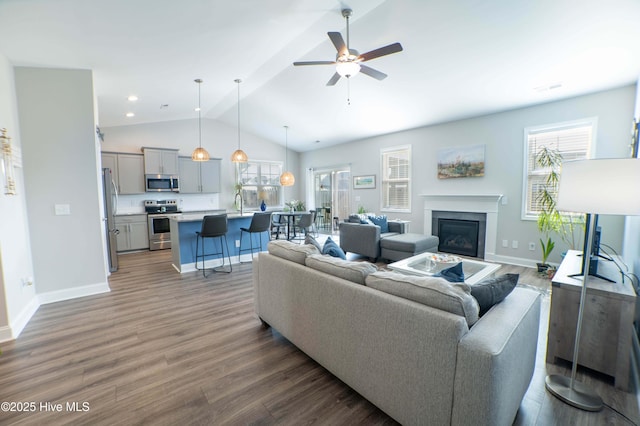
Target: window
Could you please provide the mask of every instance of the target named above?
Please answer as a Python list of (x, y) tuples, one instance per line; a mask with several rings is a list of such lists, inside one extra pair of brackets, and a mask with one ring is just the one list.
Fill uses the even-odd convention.
[(538, 127), (525, 128), (525, 165), (523, 184), (523, 202), (522, 219), (535, 219), (539, 210), (537, 195), (549, 174), (549, 170), (536, 165), (535, 158), (537, 153), (544, 147), (558, 150), (564, 161), (589, 158), (594, 136), (596, 132), (596, 119), (592, 118), (568, 123), (563, 123)]
[(385, 149), (381, 151), (381, 162), (382, 166), (381, 177), (382, 204), (381, 209), (384, 211), (395, 211), (410, 212), (411, 184), (410, 186), (411, 168), (411, 146), (404, 146)]
[(281, 185), (279, 179), (282, 172), (282, 162), (254, 161), (250, 161), (246, 163), (237, 163), (237, 172), (238, 180), (242, 185), (242, 192), (244, 208), (249, 209), (258, 209), (263, 198), (268, 207), (283, 206)]

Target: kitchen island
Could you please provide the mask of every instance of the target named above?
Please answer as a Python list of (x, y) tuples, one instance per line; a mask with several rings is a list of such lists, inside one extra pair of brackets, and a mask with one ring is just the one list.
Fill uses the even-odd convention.
[[(224, 214), (224, 210), (203, 213), (184, 213), (170, 216), (171, 245), (172, 255), (172, 266), (181, 273), (196, 271), (196, 232), (200, 232), (202, 225), (202, 220), (205, 215), (218, 214)], [(248, 228), (254, 212), (241, 214), (237, 212), (227, 213), (228, 222), (227, 241), (232, 263), (238, 263), (238, 248), (235, 243), (240, 241), (240, 227)], [(222, 265), (221, 255), (216, 256), (207, 256), (206, 269)], [(205, 239), (205, 253), (219, 251), (219, 243), (210, 239)], [(269, 238), (265, 233), (262, 237), (262, 245), (261, 250), (266, 250)], [(251, 256), (248, 251), (243, 253), (242, 261), (251, 261)], [(243, 247), (249, 247), (249, 235), (244, 235)], [(258, 241), (257, 235), (253, 235), (254, 241)]]

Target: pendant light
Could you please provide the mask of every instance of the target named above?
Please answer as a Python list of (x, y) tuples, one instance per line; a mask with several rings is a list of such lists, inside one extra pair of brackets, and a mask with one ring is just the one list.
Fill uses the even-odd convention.
[(237, 84), (237, 95), (238, 99), (237, 106), (238, 114), (237, 112), (238, 117), (237, 121), (238, 129), (238, 149), (232, 153), (231, 158), (232, 163), (245, 163), (248, 161), (248, 157), (246, 153), (240, 149), (240, 86), (241, 80), (239, 79), (234, 80)]
[(202, 147), (201, 132), (201, 105), (200, 86), (203, 80), (201, 79), (196, 79), (194, 80), (198, 85), (198, 105), (197, 109), (198, 113), (198, 132), (199, 146), (193, 152), (191, 157), (193, 161), (209, 161), (210, 157), (209, 153)]
[(295, 178), (293, 174), (288, 171), (287, 162), (288, 164), (288, 126), (284, 126), (285, 130), (285, 170), (280, 177), (280, 182), (282, 186), (293, 186), (295, 182)]

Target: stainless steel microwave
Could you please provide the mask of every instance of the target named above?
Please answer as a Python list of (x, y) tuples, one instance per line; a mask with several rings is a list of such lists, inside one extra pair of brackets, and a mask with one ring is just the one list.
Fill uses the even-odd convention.
[(153, 175), (147, 174), (145, 176), (146, 192), (179, 192), (179, 181), (178, 176), (170, 175)]

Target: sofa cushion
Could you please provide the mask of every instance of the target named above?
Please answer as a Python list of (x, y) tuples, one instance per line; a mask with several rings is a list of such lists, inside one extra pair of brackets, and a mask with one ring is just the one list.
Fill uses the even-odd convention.
[(344, 251), (329, 237), (328, 237), (322, 249), (322, 254), (328, 254), (328, 255), (346, 260), (346, 255)]
[(475, 298), (471, 295), (470, 286), (464, 283), (450, 283), (443, 278), (433, 277), (411, 276), (393, 272), (376, 272), (367, 276), (365, 282), (366, 286), (391, 294), (465, 317), (470, 328), (479, 318), (479, 305)]
[(331, 275), (337, 277), (345, 279), (355, 283), (365, 285), (366, 276), (377, 271), (377, 267), (371, 263), (365, 262), (357, 262), (345, 260), (335, 257), (318, 254), (311, 255), (306, 258), (305, 263), (308, 267)]
[(462, 262), (459, 262), (454, 265), (450, 267), (443, 269), (432, 276), (441, 277), (445, 279), (450, 282), (464, 282), (464, 275)]
[(285, 240), (273, 240), (268, 243), (267, 249), (270, 254), (304, 265), (305, 265), (305, 258), (309, 255), (314, 254), (318, 254), (319, 252), (315, 246), (306, 244), (301, 245)]
[(379, 226), (381, 228), (380, 231), (381, 233), (385, 233), (389, 232), (389, 229), (387, 221), (387, 216), (385, 215), (378, 215), (380, 216), (372, 215), (368, 215), (368, 219), (375, 225)]
[(478, 302), (480, 309), (480, 316), (484, 315), (491, 307), (505, 299), (512, 291), (516, 286), (519, 278), (519, 274), (505, 274), (500, 276), (486, 279), (472, 286), (471, 287), (471, 294)]

